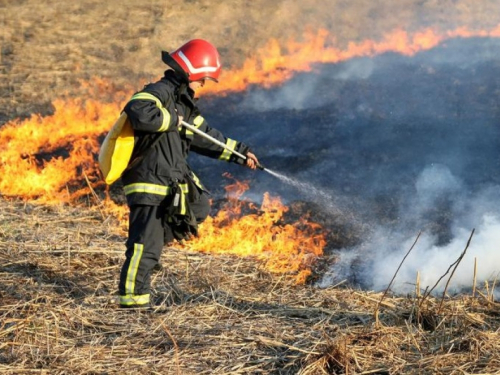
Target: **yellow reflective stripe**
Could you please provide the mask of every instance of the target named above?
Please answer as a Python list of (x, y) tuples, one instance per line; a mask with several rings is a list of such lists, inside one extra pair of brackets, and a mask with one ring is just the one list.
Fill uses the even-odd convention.
[(169, 112), (167, 110), (162, 104), (160, 100), (155, 96), (149, 93), (143, 92), (134, 95), (130, 100), (151, 100), (155, 102), (157, 107), (159, 108), (163, 115), (162, 124), (158, 130), (158, 132), (166, 131), (168, 128), (170, 124), (171, 116)]
[(128, 185), (124, 186), (125, 195), (136, 193), (146, 193), (166, 196), (171, 193), (171, 188), (168, 186), (159, 185), (147, 183), (135, 183)]
[[(230, 157), (232, 154), (232, 152), (230, 150), (226, 149), (225, 148), (222, 154), (221, 154), (219, 158), (220, 160), (229, 161)], [(227, 138), (226, 145), (232, 150), (234, 150), (237, 144), (237, 141)]]
[(181, 190), (180, 205), (180, 211), (179, 211), (181, 215), (185, 215), (187, 210), (186, 209), (186, 194), (182, 191)]
[(200, 181), (198, 177), (196, 176), (194, 172), (191, 172), (191, 177), (196, 186), (200, 187), (199, 188), (203, 189), (203, 186)]
[(186, 198), (187, 195), (189, 191), (189, 188), (187, 184), (179, 184), (180, 189), (181, 187), (180, 206), (180, 213), (181, 215), (185, 215), (187, 211)]
[(140, 295), (126, 294), (128, 295), (124, 295), (120, 296), (120, 304), (128, 306), (133, 305), (141, 305), (149, 303), (150, 299), (150, 295), (148, 294)]
[(196, 128), (199, 128), (202, 124), (204, 122), (204, 118), (200, 115), (198, 116), (194, 119), (193, 124)]
[(163, 114), (163, 119), (162, 124), (159, 130), (157, 131), (162, 132), (163, 132), (167, 130), (169, 128), (170, 122), (170, 114), (167, 110), (166, 108), (162, 107), (160, 109)]
[[(199, 115), (194, 119), (193, 124), (194, 127), (198, 128), (203, 124), (204, 120), (204, 118), (203, 117)], [(193, 135), (194, 133), (194, 132), (187, 128), (183, 128), (185, 129), (185, 134), (188, 135)]]
[(138, 270), (139, 265), (142, 257), (144, 245), (136, 243), (134, 245), (134, 252), (131, 259), (128, 267), (125, 285), (125, 291), (127, 295), (134, 295), (136, 277)]
[(160, 100), (155, 96), (149, 93), (143, 92), (133, 95), (132, 98), (129, 100), (151, 100), (155, 102), (157, 107), (162, 107), (162, 104)]

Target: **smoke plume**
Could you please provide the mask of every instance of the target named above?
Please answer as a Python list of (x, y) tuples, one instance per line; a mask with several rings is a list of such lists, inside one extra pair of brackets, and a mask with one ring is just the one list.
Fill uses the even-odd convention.
[[(265, 166), (296, 182), (290, 183), (269, 174), (247, 173), (255, 198), (265, 191), (281, 196), (287, 201), (308, 201), (317, 215), (322, 215), (327, 229), (338, 231), (339, 222), (344, 222), (343, 230), (353, 230), (346, 237), (355, 238), (349, 243), (334, 243), (330, 249), (336, 260), (319, 284), (325, 287), (345, 278), (364, 287), (379, 290), (387, 287), (398, 266), (420, 232), (421, 236), (396, 277), (393, 290), (403, 292), (413, 288), (419, 271), (421, 288), (432, 287), (464, 250), (473, 228), (475, 232), (470, 247), (452, 279), (450, 291), (472, 286), (474, 261), (477, 260), (477, 282), (494, 279), (500, 270), (500, 172), (500, 134), (498, 93), (500, 89), (500, 40), (486, 38), (453, 39), (435, 48), (410, 57), (389, 53), (371, 58), (359, 58), (336, 64), (317, 66), (314, 72), (300, 74), (282, 86), (270, 89), (255, 87), (233, 97), (207, 99), (204, 109), (208, 120), (226, 133), (248, 142)], [(198, 159), (192, 162), (203, 173), (206, 162)], [(206, 173), (203, 178), (210, 181), (214, 175)], [(443, 282), (435, 291), (444, 287)]]

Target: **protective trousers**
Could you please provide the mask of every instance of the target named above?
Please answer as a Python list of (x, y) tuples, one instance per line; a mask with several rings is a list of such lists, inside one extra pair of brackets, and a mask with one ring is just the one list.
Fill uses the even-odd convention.
[[(159, 262), (164, 244), (173, 240), (173, 236), (169, 228), (165, 226), (165, 214), (166, 210), (164, 206), (135, 205), (130, 207), (129, 228), (128, 238), (126, 244), (126, 258), (121, 270), (119, 285), (120, 305), (125, 307), (146, 305), (150, 304), (150, 285), (151, 273), (155, 265)], [(200, 224), (208, 215), (210, 206), (207, 194), (203, 192), (195, 202), (190, 202), (193, 213)]]
[(164, 208), (160, 206), (152, 206), (136, 205), (130, 207), (129, 228), (128, 238), (126, 244), (126, 258), (121, 270), (119, 286), (120, 301), (120, 305), (125, 306), (148, 305), (150, 298), (150, 278), (152, 269), (159, 261), (164, 243), (164, 229), (163, 224)]

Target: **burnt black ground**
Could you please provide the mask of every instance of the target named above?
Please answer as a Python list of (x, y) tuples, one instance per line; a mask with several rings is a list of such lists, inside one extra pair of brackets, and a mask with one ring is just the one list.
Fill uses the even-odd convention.
[[(227, 134), (250, 144), (264, 166), (319, 189), (325, 196), (287, 184), (264, 172), (251, 172), (233, 165), (227, 166), (195, 155), (191, 157), (193, 167), (216, 197), (220, 197), (227, 182), (220, 175), (228, 170), (239, 179), (249, 179), (251, 187), (246, 196), (257, 201), (265, 191), (281, 197), (285, 203), (296, 201), (310, 203), (312, 214), (327, 227), (351, 220), (359, 221), (369, 226), (384, 224), (408, 228), (411, 232), (424, 227), (438, 234), (442, 243), (450, 239), (450, 224), (470, 208), (465, 203), (486, 189), (500, 187), (500, 107), (498, 97), (500, 90), (500, 40), (492, 38), (459, 38), (450, 40), (431, 50), (408, 56), (390, 53), (375, 57), (354, 59), (340, 64), (317, 65), (315, 72), (300, 74), (279, 87), (268, 89), (254, 87), (244, 93), (223, 97), (204, 97), (200, 104), (209, 123)], [(329, 213), (325, 195), (349, 215), (339, 220), (337, 213)]]

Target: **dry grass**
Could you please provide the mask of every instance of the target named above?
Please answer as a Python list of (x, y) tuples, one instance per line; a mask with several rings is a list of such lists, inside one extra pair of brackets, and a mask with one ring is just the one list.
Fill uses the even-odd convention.
[(355, 290), (342, 286), (320, 289), (310, 285), (294, 285), (293, 277), (269, 274), (253, 259), (192, 253), (176, 249), (166, 249), (162, 257), (164, 270), (153, 276), (155, 311), (151, 313), (124, 311), (117, 308), (115, 292), (124, 249), (124, 236), (116, 232), (112, 218), (103, 219), (97, 209), (81, 207), (50, 207), (1, 200), (0, 208), (0, 373), (5, 374), (112, 374), (116, 373), (171, 374), (394, 374), (404, 373), (435, 374), (496, 373), (500, 370), (499, 317), (498, 305), (486, 291), (478, 289), (475, 297), (462, 295), (444, 299), (415, 296), (399, 297)]
[(109, 79), (120, 87), (127, 85), (137, 88), (144, 82), (158, 77), (164, 69), (159, 55), (162, 49), (170, 50), (191, 38), (199, 37), (209, 39), (220, 49), (225, 69), (240, 67), (246, 59), (255, 55), (255, 51), (264, 47), (270, 39), (277, 39), (283, 47), (290, 39), (301, 40), (307, 32), (316, 33), (318, 29), (326, 29), (341, 49), (351, 43), (368, 39), (379, 40), (387, 33), (399, 28), (412, 32), (431, 27), (439, 31), (451, 30), (460, 27), (489, 29), (499, 24), (498, 0), (455, 0), (427, 1), (405, 0), (303, 0), (299, 1), (285, 0), (220, 1), (208, 0), (172, 1), (152, 0), (145, 2), (129, 0), (80, 0), (71, 2), (60, 0), (0, 0), (0, 124), (15, 117), (23, 117), (33, 113), (46, 113), (50, 111), (50, 102), (64, 94), (81, 96), (81, 80), (88, 81), (95, 77)]
[[(116, 223), (91, 207), (55, 207), (0, 200), (0, 374), (106, 374), (125, 373), (154, 374), (433, 374), (500, 373), (499, 307), (487, 290), (478, 289), (475, 297), (464, 295), (447, 298), (398, 297), (379, 293), (354, 290), (344, 285), (320, 290), (310, 285), (295, 285), (293, 277), (271, 274), (253, 259), (192, 253), (174, 249), (165, 250), (162, 259), (165, 269), (154, 276), (154, 294), (158, 310), (149, 314), (117, 310), (115, 293), (124, 250), (125, 235), (116, 232)], [(463, 26), (489, 28), (498, 25), (498, 2), (465, 0), (424, 1), (348, 0), (266, 1), (147, 1), (98, 1), (0, 0), (0, 125), (11, 118), (50, 111), (50, 102), (66, 93), (78, 96), (81, 90), (80, 79), (109, 78), (118, 85), (131, 84), (136, 87), (140, 79), (156, 75), (162, 68), (158, 53), (192, 37), (206, 37), (219, 46), (226, 66), (238, 66), (271, 38), (282, 41), (300, 37), (306, 28), (327, 28), (342, 47), (351, 41), (377, 38), (399, 26), (411, 32), (429, 26), (444, 30)]]

